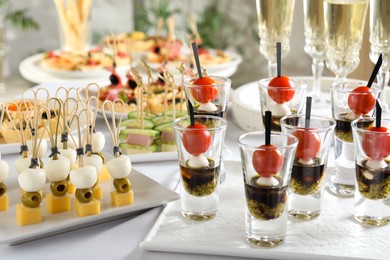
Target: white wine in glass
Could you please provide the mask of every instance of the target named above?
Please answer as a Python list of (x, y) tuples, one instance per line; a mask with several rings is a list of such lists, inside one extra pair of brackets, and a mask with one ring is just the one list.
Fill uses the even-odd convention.
[(294, 9), (295, 5), (295, 0), (257, 0), (256, 5), (257, 9), (260, 43), (260, 52), (268, 61), (268, 71), (269, 77), (275, 77), (277, 73), (276, 68), (276, 42), (281, 42), (282, 50), (282, 57), (286, 56), (290, 50), (290, 40)]
[(321, 93), (321, 78), (324, 68), (324, 63), (326, 56), (325, 32), (324, 17), (324, 9), (323, 0), (304, 0), (304, 18), (305, 40), (305, 45), (304, 49), (306, 53), (310, 55), (312, 59), (312, 67), (313, 81), (311, 95), (313, 98), (313, 106), (319, 107), (323, 107), (328, 105), (325, 99), (322, 98)]
[(389, 81), (390, 73), (390, 5), (390, 0), (371, 0), (370, 3), (370, 58), (375, 64), (381, 52), (383, 55), (383, 60), (382, 65), (377, 77), (378, 83), (381, 89), (382, 112), (389, 112), (389, 107), (386, 101), (385, 92), (385, 87)]
[(356, 69), (360, 62), (359, 55), (362, 43), (363, 33), (367, 9), (369, 0), (324, 0), (325, 26), (327, 50), (327, 57), (326, 62), (328, 67), (336, 76), (339, 80), (345, 80), (348, 74)]

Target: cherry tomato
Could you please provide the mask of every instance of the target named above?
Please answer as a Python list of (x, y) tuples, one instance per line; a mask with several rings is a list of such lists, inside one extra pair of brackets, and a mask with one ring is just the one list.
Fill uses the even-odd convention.
[(286, 76), (281, 76), (273, 78), (269, 83), (268, 86), (271, 87), (276, 87), (268, 89), (268, 95), (277, 103), (281, 104), (289, 101), (294, 98), (295, 92), (295, 91), (291, 86), (289, 82), (289, 78)]
[(259, 175), (263, 177), (270, 177), (275, 174), (279, 172), (283, 165), (284, 159), (280, 150), (273, 145), (263, 145), (259, 147), (260, 149), (255, 151), (252, 157), (252, 163), (254, 168)]
[(360, 115), (362, 114), (366, 114), (374, 108), (376, 101), (375, 97), (370, 93), (370, 88), (369, 88), (365, 86), (360, 86), (356, 88), (349, 94), (348, 99), (348, 105), (351, 110), (356, 114)]
[[(362, 147), (367, 156), (374, 160), (381, 160), (389, 156), (390, 154), (390, 133), (386, 134), (380, 134), (370, 133), (368, 132), (363, 135), (362, 140)], [(372, 127), (368, 130), (374, 132), (386, 133), (388, 128), (384, 127)]]
[(184, 147), (187, 151), (189, 153), (196, 156), (206, 152), (209, 148), (211, 144), (211, 135), (210, 133), (204, 125), (197, 123), (194, 124), (187, 127), (188, 130), (184, 131), (182, 139)]
[(196, 79), (193, 83), (194, 87), (191, 87), (191, 91), (192, 95), (196, 101), (203, 104), (215, 100), (218, 96), (218, 89), (219, 88), (215, 87), (215, 83), (213, 79), (209, 77), (204, 77)]
[(299, 140), (297, 148), (295, 157), (297, 158), (301, 158), (305, 160), (308, 160), (314, 158), (320, 150), (321, 142), (320, 136), (318, 134), (305, 129), (299, 129), (292, 134)]

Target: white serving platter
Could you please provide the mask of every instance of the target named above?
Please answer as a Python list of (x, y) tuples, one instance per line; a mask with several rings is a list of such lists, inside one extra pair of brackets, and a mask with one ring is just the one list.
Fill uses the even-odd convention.
[[(263, 248), (247, 243), (245, 236), (245, 220), (244, 216), (245, 200), (241, 163), (237, 162), (225, 161), (225, 167), (227, 174), (227, 178), (220, 188), (220, 205), (218, 214), (215, 219), (203, 222), (186, 220), (181, 214), (180, 200), (167, 205), (145, 239), (139, 246), (147, 250), (173, 252), (259, 258), (271, 259), (389, 259), (390, 249), (388, 245), (390, 238), (390, 225), (382, 227), (365, 227), (355, 221), (353, 217), (353, 198), (338, 198), (324, 191), (323, 209), (319, 218), (311, 221), (303, 221), (289, 220), (286, 239), (281, 246), (273, 248)], [(328, 173), (332, 170), (328, 168)]]
[[(11, 183), (7, 183), (8, 189), (7, 193), (10, 200), (10, 207), (8, 211), (0, 212), (0, 243), (16, 244), (36, 239), (101, 223), (126, 216), (134, 215), (142, 212), (148, 209), (162, 205), (179, 198), (179, 195), (135, 170), (133, 170), (129, 176), (134, 192), (134, 204), (116, 208), (111, 205), (110, 193), (113, 189), (112, 180), (101, 183), (103, 194), (103, 198), (101, 202), (101, 214), (84, 217), (78, 217), (73, 210), (74, 195), (71, 195), (71, 211), (57, 214), (47, 214), (45, 207), (45, 198), (41, 204), (43, 218), (43, 222), (36, 224), (21, 227), (16, 224), (15, 215), (15, 205), (20, 202), (20, 193), (16, 180)], [(48, 185), (45, 192), (49, 192)]]

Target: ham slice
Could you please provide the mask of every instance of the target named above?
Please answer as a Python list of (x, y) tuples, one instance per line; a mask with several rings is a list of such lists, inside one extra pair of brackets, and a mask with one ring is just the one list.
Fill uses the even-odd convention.
[(132, 133), (128, 135), (127, 139), (127, 143), (130, 144), (144, 146), (149, 146), (153, 144), (153, 140), (154, 141), (152, 136), (150, 136), (139, 134)]

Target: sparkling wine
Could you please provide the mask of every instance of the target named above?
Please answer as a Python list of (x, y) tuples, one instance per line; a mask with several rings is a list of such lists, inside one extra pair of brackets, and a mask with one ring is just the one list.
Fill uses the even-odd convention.
[(276, 52), (275, 43), (279, 41), (282, 43), (282, 56), (285, 56), (289, 52), (290, 48), (289, 37), (290, 39), (293, 17), (293, 13), (295, 4), (295, 0), (257, 0), (257, 10), (259, 27), (260, 45), (260, 53), (265, 56), (268, 61), (272, 63), (276, 63)]
[(376, 62), (380, 53), (384, 53), (384, 59), (382, 65), (382, 69), (390, 69), (390, 0), (370, 0), (370, 39), (371, 47), (370, 58), (372, 62)]
[(325, 22), (327, 52), (327, 66), (335, 73), (337, 77), (344, 78), (351, 72), (356, 69), (360, 61), (359, 57), (359, 53), (361, 46), (364, 26), (368, 3), (368, 0), (324, 0)]
[(314, 59), (321, 61), (325, 60), (326, 51), (325, 36), (324, 13), (324, 6), (323, 4), (324, 0), (304, 0), (304, 16), (305, 38), (305, 46), (304, 50)]

